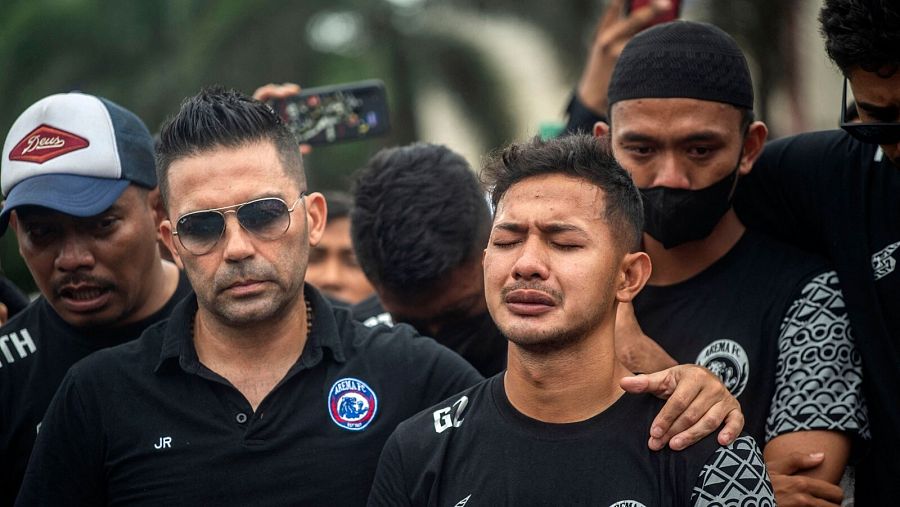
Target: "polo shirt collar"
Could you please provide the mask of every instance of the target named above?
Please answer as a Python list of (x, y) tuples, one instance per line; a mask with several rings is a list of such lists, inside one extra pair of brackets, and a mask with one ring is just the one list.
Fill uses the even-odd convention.
[[(314, 366), (324, 358), (323, 348), (330, 350), (333, 360), (342, 363), (346, 361), (338, 323), (335, 317), (335, 312), (330, 303), (311, 285), (305, 283), (304, 292), (313, 314), (312, 328), (300, 358), (292, 370), (300, 366), (307, 368)], [(193, 321), (198, 309), (197, 297), (193, 293), (175, 306), (165, 326), (160, 356), (154, 371), (159, 372), (165, 364), (176, 361), (186, 372), (195, 373), (201, 368), (193, 341)]]

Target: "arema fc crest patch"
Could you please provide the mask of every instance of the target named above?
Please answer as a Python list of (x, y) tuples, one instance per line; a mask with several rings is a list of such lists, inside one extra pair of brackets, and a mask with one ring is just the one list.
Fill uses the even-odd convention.
[(377, 411), (377, 397), (374, 391), (363, 381), (353, 378), (344, 378), (335, 382), (330, 390), (328, 400), (328, 407), (330, 415), (335, 424), (347, 430), (358, 431), (365, 429), (374, 418)]
[(729, 390), (732, 395), (736, 398), (743, 392), (748, 382), (750, 370), (749, 358), (741, 345), (733, 340), (721, 339), (711, 343), (701, 351), (697, 358), (696, 363), (705, 367), (718, 376)]

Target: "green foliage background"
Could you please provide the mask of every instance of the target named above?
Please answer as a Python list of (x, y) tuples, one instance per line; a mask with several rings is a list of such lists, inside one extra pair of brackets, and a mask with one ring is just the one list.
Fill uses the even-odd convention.
[[(427, 80), (436, 80), (460, 97), (472, 122), (488, 137), (486, 145), (497, 146), (512, 135), (500, 88), (494, 74), (470, 48), (446, 36), (429, 33), (421, 21), (436, 4), (487, 15), (514, 16), (541, 27), (556, 44), (563, 68), (576, 80), (603, 2), (595, 0), (451, 0), (440, 1), (334, 0), (155, 0), (3, 0), (0, 34), (0, 127), (4, 134), (19, 113), (35, 101), (49, 94), (77, 90), (104, 96), (136, 112), (153, 132), (184, 98), (211, 84), (221, 84), (250, 93), (262, 83), (290, 81), (312, 86), (374, 78), (383, 79), (389, 92), (393, 129), (389, 137), (316, 149), (307, 159), (313, 188), (346, 188), (348, 175), (382, 146), (410, 143), (416, 139), (416, 121), (413, 112), (412, 91)], [(789, 2), (736, 0), (710, 2), (709, 15), (751, 43), (755, 54), (776, 54), (771, 27), (762, 26), (765, 20), (771, 23)], [(310, 22), (328, 12), (348, 13), (361, 21), (356, 43), (339, 50), (325, 51), (310, 44)], [(26, 290), (35, 289), (21, 260), (12, 234), (5, 234), (0, 243), (0, 261), (7, 276)], [(764, 74), (761, 88), (766, 89), (769, 78)], [(735, 18), (735, 5), (745, 14)], [(561, 110), (566, 98), (560, 97)]]

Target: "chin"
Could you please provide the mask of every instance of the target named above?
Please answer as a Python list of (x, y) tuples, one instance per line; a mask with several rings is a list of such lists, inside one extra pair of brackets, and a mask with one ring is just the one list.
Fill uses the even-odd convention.
[(570, 329), (518, 329), (514, 326), (507, 329), (501, 329), (503, 335), (507, 337), (510, 342), (519, 348), (532, 353), (550, 353), (566, 349), (573, 345), (582, 341), (587, 335)]

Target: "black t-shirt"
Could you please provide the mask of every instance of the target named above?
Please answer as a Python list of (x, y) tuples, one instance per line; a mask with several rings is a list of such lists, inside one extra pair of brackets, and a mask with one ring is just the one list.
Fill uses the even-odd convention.
[(635, 313), (643, 331), (657, 342), (679, 363), (698, 363), (716, 373), (739, 401), (746, 418), (745, 431), (762, 444), (783, 433), (808, 430), (832, 430), (867, 436), (867, 419), (862, 397), (862, 367), (850, 329), (837, 277), (821, 258), (748, 230), (729, 252), (702, 272), (680, 283), (666, 286), (646, 286), (634, 301)]
[(900, 253), (900, 169), (880, 157), (878, 147), (859, 142), (842, 131), (827, 131), (800, 135), (768, 143), (752, 172), (738, 186), (736, 210), (743, 221), (780, 239), (826, 256), (834, 266), (839, 276), (864, 369), (864, 388), (869, 411), (872, 440), (870, 449), (857, 469), (856, 501), (858, 506), (894, 504), (900, 496), (900, 396), (900, 271), (896, 268)]
[(480, 381), (482, 377), (457, 355), (406, 326), (366, 328), (352, 319), (348, 310), (334, 308), (309, 284), (305, 290), (313, 311), (312, 329), (300, 358), (253, 412), (247, 400), (229, 382), (199, 362), (192, 338), (192, 320), (198, 308), (195, 296), (185, 299), (174, 309), (168, 321), (150, 328), (136, 341), (94, 354), (70, 369), (47, 413), (16, 505), (360, 505), (365, 503), (381, 448), (398, 423), (433, 403)]
[(42, 419), (53, 396), (69, 368), (81, 359), (98, 350), (134, 340), (148, 327), (168, 317), (177, 302), (192, 291), (187, 278), (180, 274), (178, 286), (169, 301), (157, 312), (139, 322), (119, 327), (107, 329), (75, 328), (64, 321), (43, 297), (38, 298), (24, 310), (0, 328), (0, 462), (4, 471), (0, 474), (0, 506), (13, 505)]
[(743, 436), (729, 447), (720, 447), (712, 434), (680, 453), (667, 448), (656, 453), (647, 447), (648, 428), (663, 403), (650, 395), (624, 395), (599, 415), (578, 423), (550, 424), (534, 420), (517, 411), (506, 397), (502, 373), (419, 414), (399, 426), (384, 447), (369, 500), (369, 506), (538, 505), (578, 505), (630, 507), (709, 505), (739, 505), (774, 506), (773, 495), (760, 451), (751, 437)]

